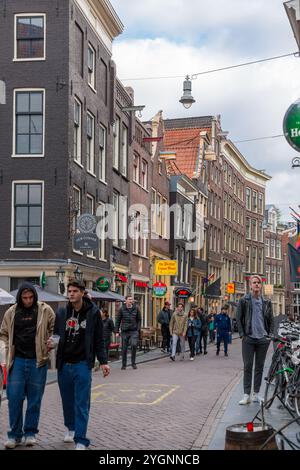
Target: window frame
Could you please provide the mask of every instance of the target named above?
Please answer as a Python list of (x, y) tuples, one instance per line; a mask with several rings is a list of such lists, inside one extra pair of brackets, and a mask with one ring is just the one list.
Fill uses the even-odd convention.
[[(82, 103), (77, 96), (75, 96), (74, 101), (74, 123), (73, 144), (73, 158), (75, 162), (76, 163), (81, 167), (83, 167), (82, 162)], [(79, 105), (79, 109), (80, 111), (79, 115), (80, 119), (80, 123), (76, 126), (76, 114), (75, 110), (76, 108), (76, 104)], [(78, 133), (77, 140), (76, 150), (80, 149), (80, 155), (75, 154), (75, 131), (77, 135)], [(78, 138), (79, 135), (79, 140)]]
[[(96, 177), (95, 170), (95, 126), (96, 120), (94, 115), (89, 111), (87, 111), (86, 120), (86, 140), (87, 138), (86, 147), (86, 168), (88, 173), (95, 177)], [(92, 134), (91, 139), (88, 133), (88, 118), (92, 118)], [(88, 153), (89, 145), (91, 145), (92, 155)], [(92, 161), (93, 163), (93, 171), (91, 170), (91, 166), (89, 166)]]
[[(12, 148), (13, 150), (12, 154), (12, 158), (45, 158), (45, 114), (46, 96), (46, 92), (45, 88), (15, 88), (13, 91), (13, 144)], [(16, 138), (17, 136), (17, 122), (16, 115), (17, 93), (30, 93), (33, 92), (41, 92), (43, 99), (43, 113), (42, 115), (43, 119), (42, 150), (42, 154), (16, 154), (17, 146)]]
[[(47, 34), (46, 23), (46, 14), (44, 13), (32, 13), (28, 12), (30, 13), (20, 13), (14, 14), (14, 53), (13, 62), (14, 62), (45, 61), (46, 59), (46, 40)], [(17, 55), (17, 19), (24, 17), (43, 17), (44, 27), (44, 52), (43, 57), (35, 58), (18, 58)]]
[[(107, 129), (103, 124), (99, 124), (99, 137), (98, 141), (99, 145), (99, 152), (98, 169), (99, 167), (98, 176), (99, 180), (103, 183), (107, 184), (107, 179), (106, 181), (107, 174), (106, 170), (107, 156)], [(103, 131), (104, 140), (103, 145), (101, 148), (100, 137), (100, 133)], [(100, 175), (100, 169), (101, 171), (101, 175), (102, 177), (104, 173), (104, 180)]]
[[(96, 93), (96, 51), (92, 44), (89, 41), (88, 44), (88, 54), (87, 58), (88, 84), (92, 91)], [(90, 51), (94, 52), (93, 53), (93, 68), (91, 71), (89, 64), (90, 55)], [(90, 78), (92, 78), (91, 82), (90, 83)]]
[[(12, 180), (12, 195), (11, 202), (12, 200), (11, 211), (11, 244), (10, 251), (44, 251), (44, 208), (45, 204), (44, 191), (44, 187), (45, 183), (44, 180)], [(21, 185), (24, 184), (28, 185), (33, 184), (41, 184), (41, 247), (15, 247), (15, 223), (16, 219), (15, 208), (15, 189), (16, 185)]]

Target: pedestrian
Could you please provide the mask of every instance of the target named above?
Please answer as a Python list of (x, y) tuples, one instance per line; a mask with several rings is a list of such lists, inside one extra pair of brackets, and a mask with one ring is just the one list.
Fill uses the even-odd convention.
[(266, 336), (273, 333), (274, 325), (274, 320), (271, 300), (263, 299), (262, 292), (262, 278), (256, 274), (250, 277), (250, 292), (240, 299), (237, 310), (237, 319), (239, 335), (242, 339), (242, 351), (244, 367), (244, 396), (238, 404), (243, 405), (250, 403), (253, 368), (254, 357), (255, 358), (254, 379), (254, 386), (252, 398), (252, 402), (261, 402), (259, 394), (264, 366), (266, 356), (270, 341)]
[(163, 340), (162, 343), (162, 347), (161, 351), (164, 352), (170, 352), (170, 338), (171, 338), (170, 334), (169, 325), (172, 314), (172, 312), (171, 307), (170, 309), (171, 304), (169, 301), (165, 301), (163, 309), (159, 312), (157, 319), (157, 322), (160, 323), (161, 327), (161, 332)]
[(211, 314), (209, 317), (208, 327), (209, 331), (209, 335), (210, 343), (214, 343), (215, 337), (214, 328), (215, 330), (214, 321), (214, 316)]
[(101, 314), (103, 325), (103, 330), (104, 344), (107, 357), (107, 361), (109, 358), (109, 347), (111, 343), (112, 335), (115, 329), (113, 320), (109, 316), (108, 310), (106, 308), (102, 308), (104, 309), (101, 309)]
[(189, 313), (188, 315), (187, 328), (187, 334), (186, 334), (188, 339), (190, 350), (190, 360), (194, 360), (195, 354), (195, 345), (197, 337), (200, 335), (201, 329), (201, 322), (198, 316), (197, 317), (197, 312), (195, 308), (192, 308)]
[[(64, 421), (67, 431), (64, 438), (64, 442), (75, 442), (75, 450), (86, 450), (91, 442), (86, 436), (88, 424), (90, 405), (92, 374), (96, 355), (105, 378), (110, 372), (104, 347), (103, 324), (98, 306), (84, 295), (85, 285), (79, 281), (75, 280), (68, 283), (67, 292), (69, 301), (66, 307), (59, 308), (56, 315), (54, 333), (60, 336), (57, 353), (56, 362), (58, 373), (58, 383), (62, 401)], [(49, 340), (49, 347), (53, 346)]]
[(230, 338), (231, 330), (232, 332), (231, 325), (231, 321), (228, 315), (229, 305), (225, 304), (221, 309), (221, 313), (216, 315), (215, 320), (215, 326), (217, 337), (217, 348), (216, 355), (219, 355), (221, 342), (224, 341), (224, 355), (228, 357), (228, 345)]
[(200, 335), (198, 340), (196, 352), (199, 354), (202, 354), (202, 341), (203, 343), (203, 351), (205, 356), (207, 353), (207, 346), (208, 328), (208, 324), (209, 320), (208, 319), (208, 314), (204, 311), (203, 307), (198, 310), (198, 316), (200, 320), (201, 324), (201, 330)]
[[(5, 312), (0, 331), (0, 338), (5, 344), (7, 376), (7, 392), (10, 430), (8, 434), (8, 440), (4, 443), (6, 449), (12, 449), (21, 444), (23, 436), (25, 436), (25, 446), (33, 446), (36, 442), (36, 436), (39, 432), (38, 428), (41, 404), (46, 382), (49, 356), (49, 350), (47, 346), (47, 341), (53, 332), (55, 317), (55, 313), (47, 303), (38, 301), (37, 291), (31, 283), (26, 282), (19, 288), (16, 298), (16, 303)], [(27, 408), (23, 424), (23, 406), (25, 398), (27, 399)]]
[(122, 349), (122, 365), (121, 369), (126, 371), (127, 361), (127, 352), (129, 344), (131, 345), (131, 364), (133, 369), (137, 369), (136, 362), (136, 355), (137, 347), (140, 335), (141, 325), (141, 314), (139, 308), (134, 304), (134, 300), (131, 295), (127, 295), (125, 299), (125, 303), (119, 310), (117, 315), (115, 331), (117, 337), (119, 334), (119, 330), (121, 327)]
[(170, 329), (170, 333), (172, 337), (172, 350), (170, 358), (173, 361), (175, 361), (176, 348), (178, 340), (180, 338), (181, 356), (181, 360), (185, 359), (184, 358), (185, 346), (185, 338), (187, 330), (187, 317), (184, 312), (184, 304), (179, 303), (176, 309), (171, 318), (169, 327)]

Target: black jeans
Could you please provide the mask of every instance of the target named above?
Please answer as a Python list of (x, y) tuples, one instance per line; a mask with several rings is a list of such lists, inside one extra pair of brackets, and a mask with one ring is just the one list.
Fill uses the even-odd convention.
[(207, 350), (207, 341), (208, 331), (201, 331), (200, 334), (200, 344), (199, 342), (200, 348), (200, 353), (202, 353), (202, 341), (203, 339), (203, 344), (204, 352), (208, 351)]
[(161, 331), (163, 339), (162, 344), (162, 349), (167, 349), (167, 352), (171, 351), (170, 350), (170, 339), (171, 337), (169, 329), (169, 325), (163, 324), (161, 326)]
[(251, 391), (254, 356), (255, 356), (254, 381), (254, 392), (259, 393), (260, 388), (262, 380), (262, 376), (264, 367), (265, 360), (267, 352), (270, 342), (264, 338), (262, 339), (255, 339), (248, 337), (243, 337), (242, 342), (242, 353), (244, 365), (244, 393), (250, 395)]
[(130, 331), (122, 332), (122, 366), (126, 368), (127, 362), (127, 354), (128, 346), (131, 345), (131, 361), (133, 366), (136, 362), (136, 354), (139, 337), (139, 334), (137, 330), (133, 330), (135, 331)]
[(188, 339), (190, 351), (190, 357), (194, 357), (195, 355), (195, 344), (196, 336), (188, 336)]

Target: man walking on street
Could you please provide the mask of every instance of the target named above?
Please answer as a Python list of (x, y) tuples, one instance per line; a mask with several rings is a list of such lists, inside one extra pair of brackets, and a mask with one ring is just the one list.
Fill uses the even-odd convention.
[(172, 314), (172, 312), (170, 308), (170, 302), (166, 301), (163, 308), (159, 313), (157, 320), (161, 325), (161, 331), (163, 339), (162, 346), (162, 352), (170, 352), (170, 338), (171, 338), (170, 334), (169, 325)]
[[(57, 311), (54, 333), (60, 336), (57, 354), (58, 383), (62, 400), (64, 419), (64, 423), (67, 429), (64, 442), (76, 442), (75, 450), (86, 450), (90, 442), (86, 436), (89, 416), (92, 374), (96, 355), (105, 378), (110, 373), (104, 345), (102, 320), (97, 306), (91, 300), (84, 296), (85, 287), (81, 282), (74, 280), (68, 284), (67, 290), (69, 302), (67, 306)], [(52, 346), (50, 339), (48, 347)]]
[[(36, 290), (31, 283), (25, 283), (19, 288), (16, 298), (16, 304), (9, 308), (4, 315), (0, 331), (0, 338), (5, 345), (7, 360), (6, 365), (8, 374), (7, 385), (7, 392), (10, 430), (8, 434), (8, 439), (4, 446), (8, 449), (12, 449), (21, 444), (23, 436), (25, 436), (25, 446), (33, 446), (36, 442), (35, 435), (39, 432), (38, 428), (41, 403), (46, 383), (49, 354), (47, 342), (53, 331), (55, 315), (51, 307), (43, 302), (39, 302)], [(27, 408), (23, 427), (23, 406), (25, 397), (27, 401)]]
[(228, 357), (228, 350), (229, 336), (232, 330), (231, 327), (231, 321), (229, 316), (228, 315), (229, 306), (226, 303), (221, 309), (221, 313), (217, 315), (216, 316), (215, 321), (215, 325), (217, 337), (217, 349), (216, 354), (219, 355), (220, 349), (220, 345), (223, 340), (224, 344), (224, 355)]
[(250, 286), (251, 292), (240, 299), (237, 310), (237, 319), (239, 335), (242, 339), (242, 350), (244, 366), (244, 396), (238, 404), (243, 405), (250, 403), (251, 399), (252, 372), (254, 359), (255, 356), (254, 385), (254, 392), (252, 398), (253, 403), (261, 400), (258, 395), (261, 386), (263, 370), (266, 356), (270, 341), (265, 337), (273, 332), (274, 322), (271, 300), (267, 300), (262, 297), (262, 278), (256, 274), (250, 277)]
[(136, 362), (136, 352), (140, 334), (141, 324), (141, 314), (139, 308), (135, 305), (133, 305), (133, 298), (131, 295), (127, 295), (125, 299), (125, 303), (118, 312), (116, 322), (116, 334), (118, 337), (120, 328), (121, 326), (122, 349), (122, 365), (121, 369), (125, 371), (127, 364), (127, 352), (129, 344), (131, 344), (131, 360), (133, 369), (137, 369)]
[(176, 348), (178, 339), (180, 339), (181, 353), (181, 360), (185, 359), (184, 358), (185, 346), (185, 337), (187, 330), (188, 317), (184, 312), (184, 305), (180, 302), (171, 318), (170, 323), (170, 333), (172, 337), (172, 352), (170, 358), (173, 361), (175, 361)]
[(203, 307), (198, 310), (198, 316), (200, 320), (201, 324), (201, 329), (200, 334), (197, 340), (196, 347), (196, 354), (202, 354), (202, 340), (203, 342), (203, 347), (204, 355), (208, 354), (207, 353), (207, 346), (208, 328), (209, 318), (208, 320), (208, 315), (205, 311), (204, 313)]

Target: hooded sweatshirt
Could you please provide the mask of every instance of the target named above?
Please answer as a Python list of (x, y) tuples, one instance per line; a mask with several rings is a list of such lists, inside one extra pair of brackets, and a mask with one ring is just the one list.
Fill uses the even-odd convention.
[[(28, 283), (24, 283), (20, 288), (17, 294), (17, 304), (14, 322), (14, 332), (13, 343), (15, 347), (15, 356), (27, 359), (31, 359), (36, 358), (35, 341), (37, 322), (38, 307), (37, 304), (37, 293), (34, 287)], [(34, 301), (32, 306), (26, 309), (22, 301), (22, 293), (26, 290), (30, 291), (34, 297)]]
[[(47, 345), (47, 340), (52, 335), (54, 326), (55, 315), (51, 307), (47, 303), (37, 301), (37, 293), (34, 287), (31, 283), (25, 282), (19, 289), (16, 298), (17, 302), (6, 311), (0, 329), (0, 340), (4, 340), (7, 358), (7, 369), (10, 369), (16, 356), (28, 358), (36, 358), (38, 368), (48, 363), (49, 355)], [(34, 301), (33, 306), (29, 309), (25, 309), (21, 299), (22, 292), (26, 289), (32, 291), (34, 295)]]

